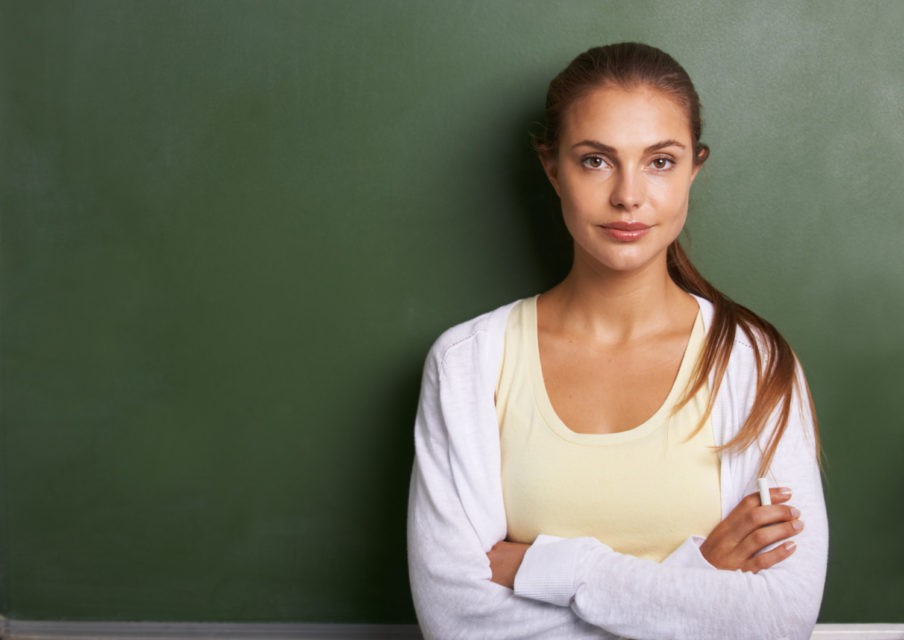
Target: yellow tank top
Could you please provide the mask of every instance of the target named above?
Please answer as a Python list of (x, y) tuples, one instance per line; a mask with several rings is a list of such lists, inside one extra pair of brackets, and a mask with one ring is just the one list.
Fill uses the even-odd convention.
[(541, 533), (565, 537), (593, 536), (619, 552), (660, 561), (692, 534), (706, 536), (721, 519), (719, 464), (709, 419), (700, 431), (691, 437), (705, 409), (709, 389), (704, 388), (678, 412), (673, 411), (688, 382), (705, 338), (701, 316), (697, 317), (674, 384), (662, 406), (644, 423), (627, 431), (611, 434), (584, 434), (571, 431), (556, 414), (547, 395), (540, 362), (537, 332), (536, 297), (519, 302), (511, 312), (506, 330), (503, 364), (495, 398), (500, 427), (503, 489), (509, 540), (530, 543)]

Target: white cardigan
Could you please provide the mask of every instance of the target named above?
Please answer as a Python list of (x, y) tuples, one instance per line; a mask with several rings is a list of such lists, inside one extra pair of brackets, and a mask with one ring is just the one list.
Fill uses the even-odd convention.
[[(415, 428), (416, 453), (410, 489), (408, 519), (408, 562), (413, 598), (422, 631), (427, 639), (611, 638), (618, 635), (640, 640), (692, 639), (701, 640), (809, 638), (819, 611), (827, 560), (827, 521), (819, 471), (816, 461), (808, 403), (796, 398), (786, 433), (780, 443), (770, 471), (771, 485), (792, 488), (791, 503), (799, 509), (806, 528), (795, 538), (799, 547), (787, 560), (757, 574), (714, 569), (699, 552), (700, 538), (691, 537), (660, 564), (618, 553), (593, 538), (557, 539), (540, 537), (528, 551), (516, 577), (515, 592), (492, 582), (487, 551), (507, 533), (502, 493), (498, 425), (493, 396), (501, 364), (504, 332), (511, 304), (447, 330), (431, 348), (425, 366)], [(752, 349), (738, 336), (712, 413), (715, 442), (726, 443), (741, 426), (754, 398), (756, 378)], [(721, 495), (724, 518), (746, 494), (754, 492), (760, 454), (755, 446), (737, 454), (724, 453), (721, 458)], [(712, 322), (712, 304), (698, 298), (706, 327)]]

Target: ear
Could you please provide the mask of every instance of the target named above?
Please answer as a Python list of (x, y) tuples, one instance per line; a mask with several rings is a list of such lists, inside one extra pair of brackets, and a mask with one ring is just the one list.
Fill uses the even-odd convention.
[(697, 164), (695, 164), (692, 170), (691, 179), (691, 183), (692, 185), (703, 165), (702, 161), (701, 163)]
[(691, 182), (693, 182), (705, 162), (709, 156), (709, 147), (703, 143), (698, 145), (696, 160), (692, 171)]
[(555, 153), (550, 150), (541, 150), (538, 154), (542, 166), (547, 177), (559, 197), (561, 195), (560, 192), (557, 173), (558, 167), (557, 157)]

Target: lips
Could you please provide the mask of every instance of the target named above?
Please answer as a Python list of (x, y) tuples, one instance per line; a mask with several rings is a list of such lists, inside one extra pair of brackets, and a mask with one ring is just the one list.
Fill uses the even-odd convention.
[(599, 226), (610, 238), (620, 242), (630, 242), (635, 241), (643, 237), (652, 228), (648, 225), (640, 222), (628, 221), (617, 221)]

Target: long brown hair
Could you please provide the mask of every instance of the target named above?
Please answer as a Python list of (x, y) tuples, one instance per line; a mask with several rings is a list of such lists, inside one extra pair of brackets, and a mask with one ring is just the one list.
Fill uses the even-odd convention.
[[(760, 441), (774, 414), (775, 418), (771, 432), (767, 433), (759, 471), (762, 476), (769, 467), (788, 424), (795, 392), (807, 398), (812, 412), (812, 400), (808, 389), (798, 389), (797, 360), (791, 348), (775, 327), (745, 307), (734, 302), (705, 279), (694, 266), (677, 239), (667, 249), (667, 270), (674, 282), (684, 290), (708, 300), (714, 305), (714, 316), (706, 337), (704, 348), (680, 405), (686, 404), (712, 377), (713, 384), (700, 428), (709, 416), (726, 371), (739, 328), (752, 349), (757, 369), (757, 387), (752, 407), (739, 432), (719, 449), (740, 451)], [(556, 153), (563, 117), (573, 103), (594, 89), (608, 85), (629, 88), (645, 86), (658, 89), (686, 110), (692, 135), (695, 164), (700, 165), (709, 157), (709, 147), (701, 142), (702, 126), (700, 99), (687, 72), (670, 56), (657, 48), (637, 43), (619, 43), (590, 49), (577, 57), (549, 84), (543, 128), (534, 138), (535, 149), (543, 156)], [(814, 435), (818, 456), (819, 440), (814, 411)]]

